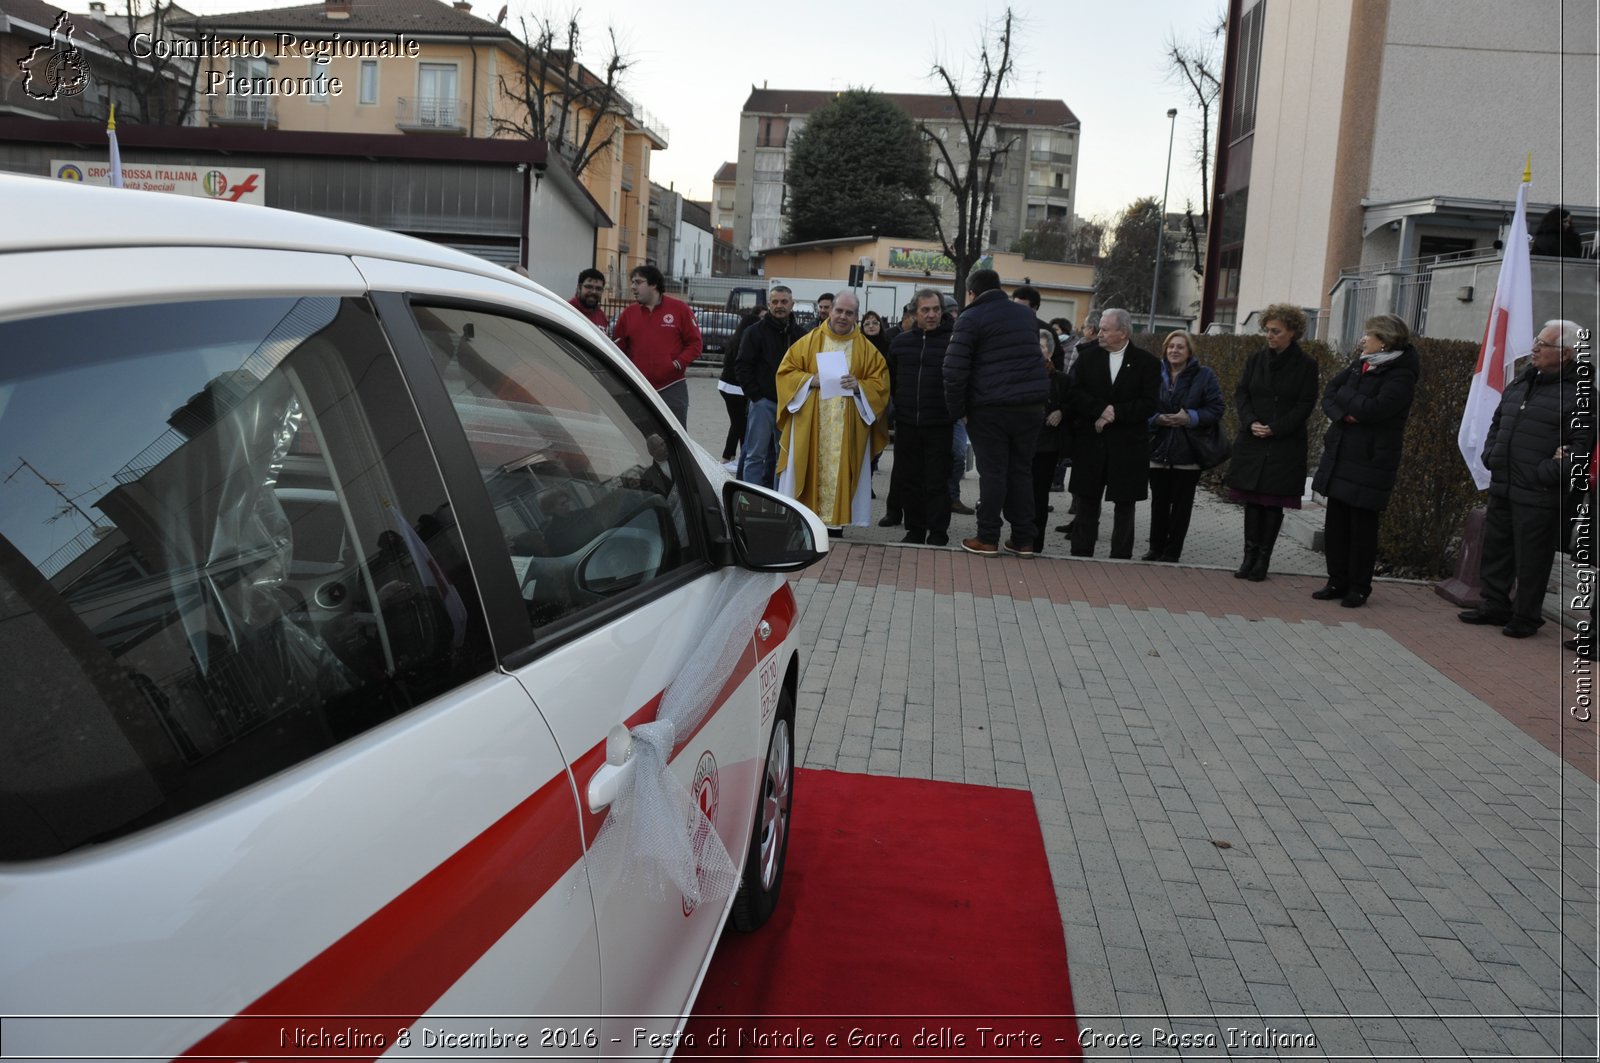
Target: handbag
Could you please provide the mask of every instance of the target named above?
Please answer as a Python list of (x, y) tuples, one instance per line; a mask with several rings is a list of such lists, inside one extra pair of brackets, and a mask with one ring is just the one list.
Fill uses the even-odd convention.
[(1200, 470), (1208, 470), (1224, 463), (1231, 457), (1231, 441), (1223, 434), (1220, 422), (1215, 422), (1202, 427), (1185, 429), (1191, 454)]

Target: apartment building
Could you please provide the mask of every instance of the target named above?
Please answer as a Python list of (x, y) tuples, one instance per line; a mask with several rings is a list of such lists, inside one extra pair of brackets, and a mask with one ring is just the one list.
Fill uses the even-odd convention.
[[(1289, 301), (1313, 312), (1317, 337), (1352, 343), (1370, 313), (1397, 312), (1430, 335), (1480, 339), (1518, 183), (1531, 152), (1530, 231), (1545, 211), (1560, 203), (1591, 234), (1600, 215), (1595, 149), (1597, 75), (1596, 0), (1531, 0), (1514, 6), (1495, 0), (1245, 0), (1230, 39), (1237, 58), (1231, 113), (1224, 116), (1228, 158), (1219, 182), (1225, 199), (1215, 234), (1221, 257), (1214, 320), (1246, 330), (1270, 302)], [(1534, 259), (1535, 317), (1572, 316), (1574, 306), (1595, 307), (1594, 263)]]
[[(530, 72), (546, 96), (568, 94), (574, 101), (565, 136), (551, 145), (570, 165), (585, 161), (578, 179), (615, 224), (596, 232), (595, 263), (620, 288), (631, 268), (645, 261), (650, 155), (668, 145), (665, 127), (623, 96), (614, 94), (597, 118), (593, 103), (602, 80), (567, 53), (552, 51), (541, 64), (530, 64), (524, 43), (505, 23), (505, 9), (494, 22), (475, 15), (468, 0), (324, 0), (318, 3), (206, 17), (193, 22), (190, 46), (198, 44), (201, 119), (210, 126), (246, 126), (270, 130), (442, 138), (516, 138), (539, 133), (530, 117), (523, 86)], [(580, 159), (591, 123), (595, 130), (588, 144), (607, 145), (586, 161)]]
[[(1048, 218), (1072, 218), (1075, 199), (1079, 121), (1062, 100), (1001, 98), (985, 147), (991, 150), (1010, 143), (997, 172), (986, 246), (1005, 251), (1030, 227)], [(755, 255), (783, 241), (787, 219), (786, 173), (789, 147), (809, 116), (835, 96), (832, 92), (809, 90), (771, 90), (764, 87), (753, 90), (741, 109), (733, 212), (734, 246)], [(964, 129), (954, 101), (947, 95), (884, 94), (946, 145), (959, 166), (967, 152)], [(956, 203), (936, 185), (933, 198), (948, 231), (954, 232)], [(942, 157), (930, 143), (929, 155), (937, 164)], [(966, 111), (973, 114), (976, 101), (968, 101)]]

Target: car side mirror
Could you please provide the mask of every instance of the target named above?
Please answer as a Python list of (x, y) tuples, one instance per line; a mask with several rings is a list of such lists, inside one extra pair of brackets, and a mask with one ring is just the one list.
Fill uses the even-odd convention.
[(776, 492), (740, 481), (730, 481), (723, 487), (723, 497), (736, 559), (741, 566), (760, 571), (795, 571), (806, 568), (824, 557), (828, 548), (826, 526), (808, 508)]

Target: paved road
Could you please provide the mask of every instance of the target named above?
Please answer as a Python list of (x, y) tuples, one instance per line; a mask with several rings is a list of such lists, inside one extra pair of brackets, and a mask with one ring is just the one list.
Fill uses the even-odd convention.
[[(975, 557), (958, 550), (879, 545), (889, 533), (851, 529), (825, 562), (795, 579), (803, 639), (812, 646), (798, 694), (797, 753), (804, 766), (1025, 788), (1033, 794), (1051, 864), (1079, 1016), (1096, 1057), (1595, 1058), (1597, 1049), (1597, 730), (1566, 711), (1576, 696), (1557, 634), (1518, 641), (1460, 623), (1429, 587), (1386, 581), (1361, 611), (1309, 600), (1321, 577), (1320, 557), (1292, 542), (1279, 549), (1273, 578), (1256, 585), (1211, 568), (1236, 564), (1238, 510), (1208, 503), (1198, 510), (1184, 564)], [(694, 382), (690, 432), (717, 449), (727, 422), (709, 381)], [(1191, 1036), (1183, 1052), (1157, 1042)]]

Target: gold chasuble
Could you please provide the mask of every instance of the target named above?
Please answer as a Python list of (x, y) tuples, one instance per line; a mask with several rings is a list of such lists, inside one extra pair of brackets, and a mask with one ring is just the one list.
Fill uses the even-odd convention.
[[(778, 490), (809, 507), (830, 527), (869, 526), (871, 511), (871, 459), (885, 448), (889, 431), (881, 418), (889, 399), (888, 364), (858, 329), (843, 337), (836, 336), (824, 322), (790, 347), (777, 370), (777, 427), (780, 434)], [(836, 390), (837, 376), (819, 380), (819, 370), (842, 358), (858, 384), (858, 393), (824, 398), (824, 392)]]

